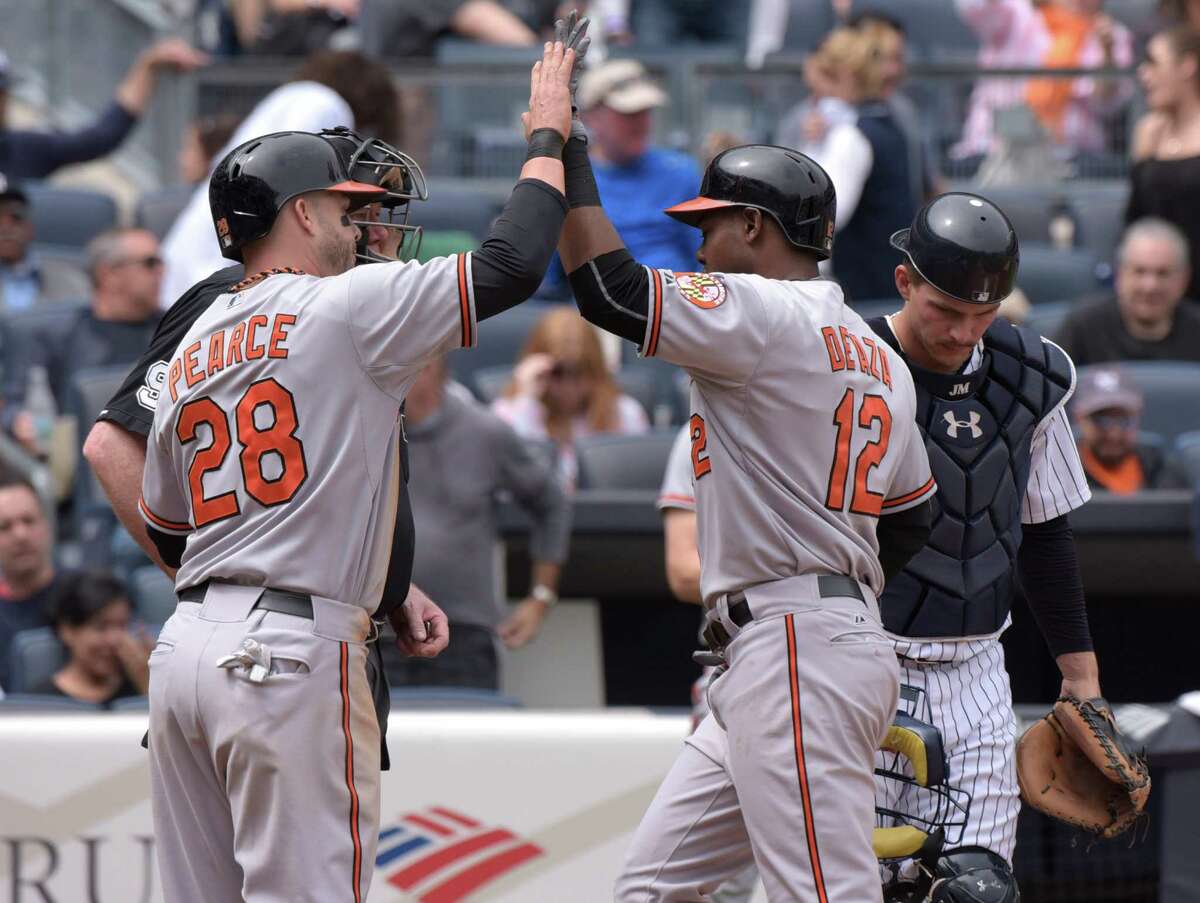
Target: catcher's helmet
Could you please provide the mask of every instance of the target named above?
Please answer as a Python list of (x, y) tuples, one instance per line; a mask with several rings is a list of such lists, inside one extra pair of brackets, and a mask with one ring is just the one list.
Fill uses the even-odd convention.
[(892, 246), (903, 252), (922, 278), (946, 295), (968, 303), (987, 304), (998, 303), (1011, 293), (1018, 268), (1019, 256), (1016, 232), (1005, 214), (989, 200), (972, 194), (955, 192), (941, 195), (928, 203), (919, 210), (910, 228), (897, 231), (891, 237)]
[(223, 256), (239, 262), (243, 260), (242, 250), (246, 244), (266, 236), (270, 231), (281, 208), (290, 200), (303, 193), (319, 190), (337, 191), (355, 196), (364, 204), (384, 196), (387, 191), (378, 185), (353, 180), (334, 146), (319, 135), (303, 132), (281, 132), (262, 136), (243, 143), (229, 152), (216, 167), (209, 184), (210, 208)]
[(352, 223), (360, 228), (357, 258), (362, 263), (388, 262), (389, 258), (380, 255), (368, 248), (368, 229), (381, 227), (402, 233), (397, 251), (399, 259), (409, 260), (417, 258), (422, 236), (422, 227), (409, 224), (410, 202), (428, 200), (428, 190), (423, 172), (414, 159), (382, 140), (364, 137), (346, 127), (337, 127), (320, 133), (337, 151), (350, 178), (357, 181), (379, 186), (387, 191), (383, 197), (370, 203), (379, 203), (379, 212), (370, 214), (373, 218), (352, 218)]
[(698, 197), (669, 208), (664, 212), (676, 219), (696, 227), (702, 215), (714, 209), (737, 206), (757, 208), (773, 217), (794, 246), (812, 252), (823, 261), (832, 253), (836, 211), (836, 194), (832, 181), (820, 165), (801, 153), (784, 147), (765, 145), (745, 145), (722, 152), (710, 162), (705, 172)]

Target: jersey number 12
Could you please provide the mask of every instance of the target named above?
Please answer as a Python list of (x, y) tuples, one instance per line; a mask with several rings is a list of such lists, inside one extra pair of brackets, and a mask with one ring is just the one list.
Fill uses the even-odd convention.
[[(265, 507), (284, 503), (293, 497), (308, 476), (302, 443), (296, 436), (298, 422), (293, 395), (275, 380), (268, 377), (252, 384), (234, 407), (234, 416), (243, 484), (248, 495)], [(183, 446), (197, 440), (197, 427), (203, 424), (211, 430), (212, 442), (197, 452), (188, 469), (188, 479), (194, 523), (197, 528), (240, 514), (237, 492), (232, 490), (206, 498), (203, 483), (204, 475), (222, 466), (233, 444), (228, 414), (208, 396), (188, 401), (180, 410), (175, 433)], [(269, 455), (279, 461), (280, 473), (269, 479), (263, 472), (264, 458)], [(271, 425), (264, 427), (258, 425), (257, 414), (268, 408)]]
[(850, 469), (850, 454), (856, 421), (855, 415), (856, 399), (854, 388), (847, 388), (834, 413), (833, 422), (836, 428), (835, 455), (830, 474), (826, 503), (827, 508), (840, 511), (846, 510), (846, 498), (849, 493), (849, 513), (879, 516), (884, 498), (882, 494), (871, 491), (868, 486), (869, 473), (879, 465), (887, 452), (892, 420), (890, 411), (883, 397), (875, 394), (864, 394), (857, 413), (857, 427), (873, 432), (875, 425), (879, 425), (878, 437), (867, 441), (858, 455), (853, 467), (853, 485), (847, 486)]

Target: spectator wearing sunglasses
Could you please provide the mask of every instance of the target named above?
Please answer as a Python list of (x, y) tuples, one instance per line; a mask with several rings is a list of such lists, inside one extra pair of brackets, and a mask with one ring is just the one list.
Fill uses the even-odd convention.
[(1102, 490), (1127, 496), (1146, 489), (1167, 489), (1188, 488), (1189, 482), (1179, 462), (1156, 446), (1140, 439), (1138, 430), (1143, 403), (1142, 393), (1120, 367), (1093, 367), (1080, 373), (1071, 412), (1077, 433), (1080, 456), (1089, 485), (1094, 490)]
[(78, 268), (61, 261), (41, 259), (31, 248), (36, 237), (34, 224), (31, 218), (28, 197), (20, 185), (0, 173), (0, 311), (7, 313), (25, 310), (39, 303), (84, 298), (88, 292), (88, 281)]
[(607, 367), (596, 331), (571, 308), (552, 308), (535, 324), (519, 356), (512, 379), (502, 396), (493, 403), (493, 411), (525, 439), (554, 445), (558, 471), (565, 487), (570, 491), (576, 485), (577, 467), (574, 444), (579, 438), (601, 433), (638, 434), (649, 430), (648, 416), (637, 400), (623, 393)]
[(143, 229), (121, 228), (103, 232), (89, 243), (86, 254), (92, 289), (89, 305), (68, 319), (33, 327), (15, 349), (10, 348), (4, 371), (4, 416), (11, 433), (30, 450), (40, 454), (31, 417), (23, 410), (31, 368), (44, 367), (59, 412), (70, 408), (70, 389), (74, 376), (83, 370), (120, 365), (129, 368), (140, 356), (150, 340), (162, 313), (157, 302), (163, 268), (158, 240), (153, 234)]

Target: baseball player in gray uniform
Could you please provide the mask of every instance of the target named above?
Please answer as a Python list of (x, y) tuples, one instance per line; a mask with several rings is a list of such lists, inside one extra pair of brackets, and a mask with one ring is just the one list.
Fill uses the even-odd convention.
[(534, 69), (527, 127), (529, 156), (508, 204), (479, 252), (419, 263), (382, 263), (353, 269), (359, 233), (350, 212), (385, 195), (379, 186), (349, 179), (343, 158), (325, 137), (298, 132), (263, 136), (237, 147), (216, 167), (210, 188), (216, 232), (226, 256), (245, 262), (248, 275), (198, 317), (170, 360), (149, 436), (140, 510), (165, 564), (176, 568), (180, 603), (151, 656), (150, 746), (153, 808), (165, 897), (170, 900), (363, 901), (371, 884), (379, 817), (379, 729), (369, 684), (366, 646), (385, 615), (417, 650), (436, 655), (449, 641), (445, 617), (428, 601), (379, 612), (402, 472), (399, 403), (423, 364), (441, 352), (474, 345), (477, 324), (532, 295), (545, 272), (566, 211), (561, 153), (570, 125), (571, 52), (554, 43)]
[(873, 758), (896, 708), (899, 672), (879, 621), (876, 599), (888, 572), (900, 566), (928, 535), (929, 499), (936, 488), (918, 434), (904, 418), (916, 405), (910, 378), (898, 359), (845, 304), (838, 286), (815, 279), (832, 246), (835, 194), (827, 174), (809, 158), (784, 148), (751, 145), (726, 151), (708, 165), (700, 196), (667, 212), (704, 232), (698, 258), (707, 272), (686, 274), (648, 269), (633, 259), (603, 213), (582, 137), (572, 137), (564, 154), (570, 211), (559, 248), (580, 311), (596, 325), (636, 343), (644, 356), (658, 356), (684, 367), (692, 377), (691, 449), (707, 642), (728, 667), (709, 687), (711, 714), (687, 742), (636, 833), (615, 893), (620, 901), (697, 900), (756, 861), (770, 899), (879, 900), (880, 890), (871, 841), (874, 805)]
[[(1011, 868), (1020, 803), (1014, 765), (1015, 721), (1000, 635), (1007, 626), (1016, 575), (1062, 672), (1062, 694), (1088, 700), (1101, 694), (1068, 514), (1091, 497), (1064, 409), (1076, 385), (1074, 366), (1063, 350), (1033, 332), (997, 318), (998, 305), (1014, 286), (1019, 257), (1016, 233), (1002, 211), (985, 198), (955, 192), (934, 199), (919, 211), (911, 227), (895, 234), (893, 243), (903, 257), (894, 275), (904, 306), (897, 314), (868, 321), (882, 341), (904, 357), (916, 385), (918, 420), (939, 487), (934, 501), (936, 521), (928, 543), (888, 585), (880, 600), (884, 623), (899, 656), (903, 682), (923, 689), (946, 750), (950, 783), (972, 794), (968, 821), (959, 844), (943, 852), (931, 877), (903, 870), (887, 899), (908, 901), (920, 878), (934, 877), (932, 899), (941, 903), (1015, 903), (1019, 896)], [(904, 785), (880, 784), (879, 792), (886, 808), (899, 811), (924, 805)]]
[[(681, 601), (701, 606), (700, 585), (700, 561), (697, 543), (696, 507), (693, 482), (693, 467), (691, 456), (694, 429), (688, 423), (680, 431), (671, 449), (656, 505), (662, 513), (664, 534), (665, 568), (668, 582), (673, 594)], [(758, 882), (757, 870), (751, 865), (711, 894), (712, 903), (744, 903), (750, 899)], [(713, 665), (705, 665), (691, 688), (693, 732), (709, 714), (707, 687), (717, 670)]]

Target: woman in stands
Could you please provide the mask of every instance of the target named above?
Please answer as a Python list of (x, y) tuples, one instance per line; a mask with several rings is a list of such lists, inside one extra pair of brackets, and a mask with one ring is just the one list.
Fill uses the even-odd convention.
[(64, 697), (108, 707), (118, 699), (146, 695), (148, 688), (149, 674), (148, 657), (152, 644), (130, 631), (130, 624), (133, 608), (121, 581), (107, 573), (94, 571), (73, 574), (65, 579), (50, 604), (52, 623), (68, 654), (67, 664), (42, 684), (32, 688), (30, 692)]
[(837, 190), (837, 241), (832, 263), (833, 273), (852, 302), (893, 297), (895, 252), (888, 243), (892, 233), (910, 223), (920, 203), (911, 169), (914, 165), (906, 133), (895, 118), (885, 99), (900, 35), (891, 29), (877, 27), (856, 29), (845, 27), (832, 31), (816, 52), (810, 80), (814, 89), (825, 95), (818, 104), (830, 127), (820, 140), (797, 148), (823, 165)]
[(1194, 300), (1200, 300), (1200, 33), (1187, 26), (1179, 26), (1155, 35), (1149, 42), (1145, 61), (1139, 66), (1138, 76), (1144, 90), (1149, 111), (1137, 124), (1133, 143), (1130, 198), (1125, 216), (1127, 224), (1146, 217), (1158, 217), (1177, 225), (1186, 236), (1191, 250), (1191, 278), (1186, 295)]
[(577, 472), (574, 444), (580, 438), (602, 433), (635, 434), (646, 432), (650, 425), (645, 411), (635, 399), (623, 394), (607, 367), (597, 332), (570, 307), (550, 309), (534, 326), (520, 354), (512, 378), (503, 395), (493, 403), (493, 410), (526, 440), (554, 443), (559, 473), (568, 489), (575, 487)]

